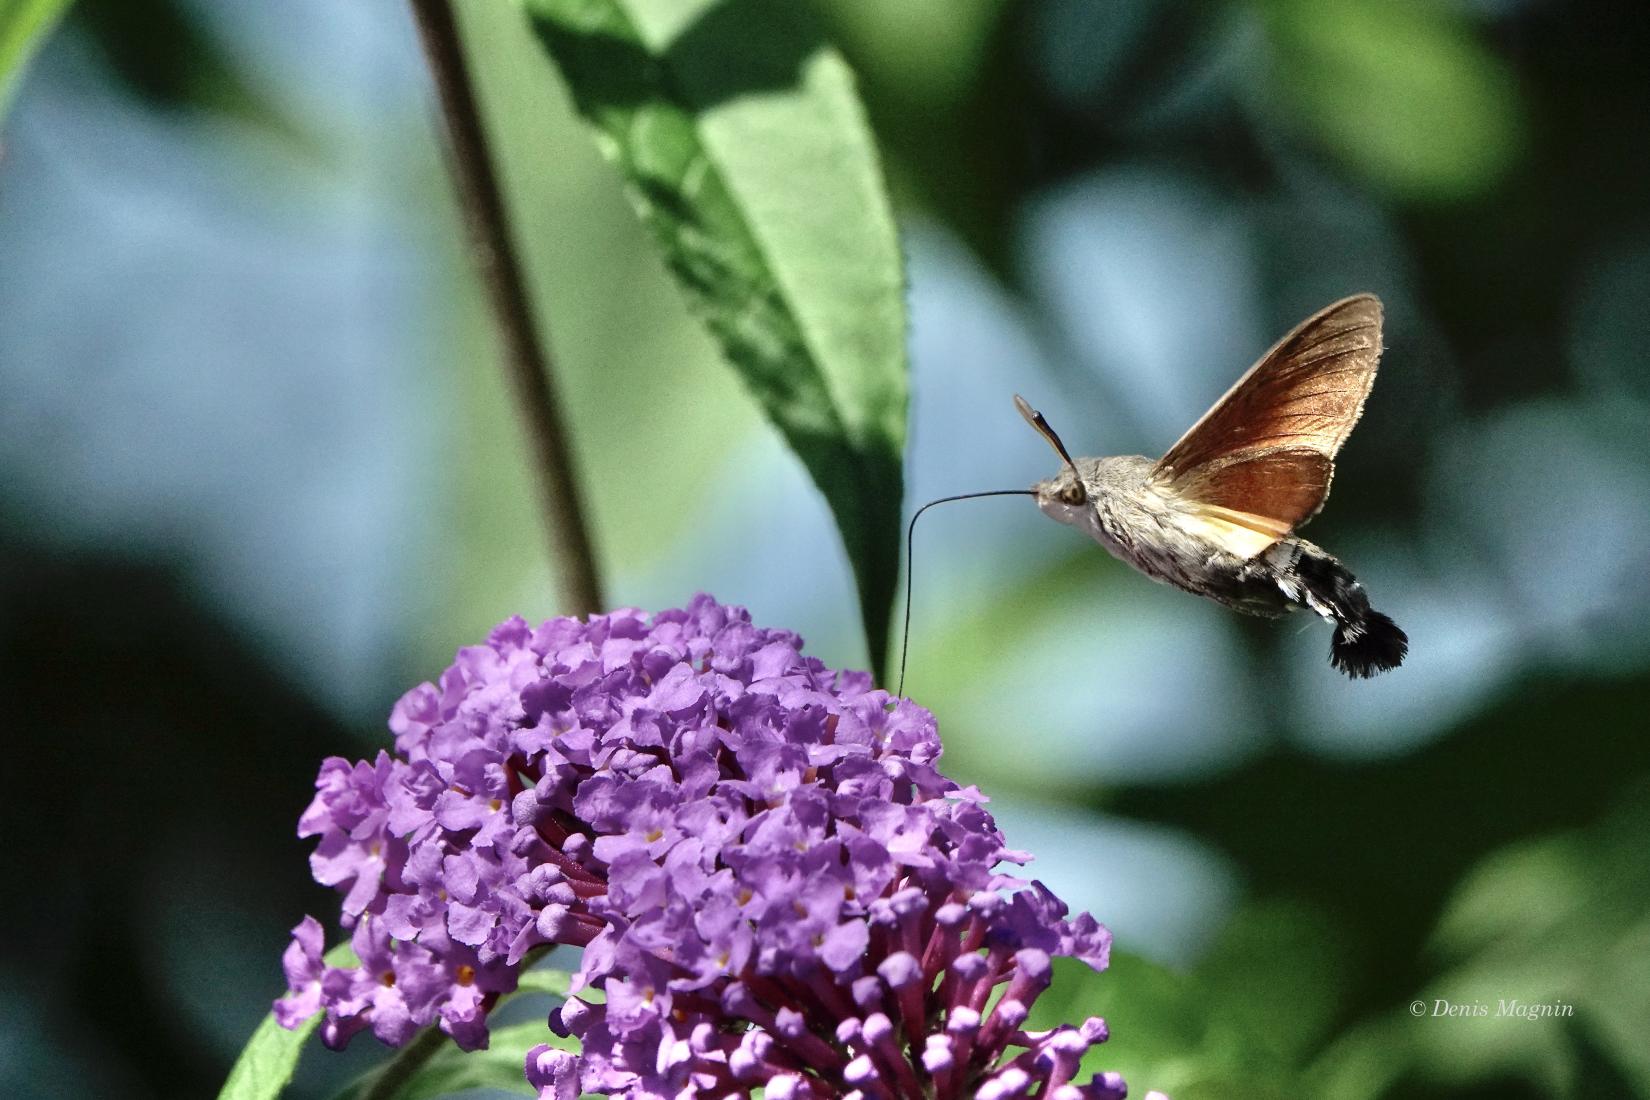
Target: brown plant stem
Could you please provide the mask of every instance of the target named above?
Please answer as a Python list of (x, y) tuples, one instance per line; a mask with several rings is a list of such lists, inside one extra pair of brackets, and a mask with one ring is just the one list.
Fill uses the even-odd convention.
[(439, 97), (450, 145), (450, 164), (467, 224), (473, 258), (484, 282), (502, 343), (503, 360), (517, 406), (524, 418), (554, 565), (558, 569), (562, 596), (571, 612), (588, 615), (605, 609), (587, 519), (580, 495), (548, 346), (531, 307), (521, 262), (512, 241), (508, 219), (449, 0), (410, 0)]

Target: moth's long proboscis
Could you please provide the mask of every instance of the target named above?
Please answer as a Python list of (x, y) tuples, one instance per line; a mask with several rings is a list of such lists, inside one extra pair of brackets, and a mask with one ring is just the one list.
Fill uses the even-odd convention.
[(906, 587), (899, 678), (896, 696), (902, 697), (907, 661), (912, 602), (914, 563), (913, 553), (914, 541), (914, 531), (917, 520), (928, 509), (938, 504), (986, 497), (1016, 495), (1037, 496), (1034, 489), (1011, 489), (976, 492), (938, 498), (925, 503), (914, 512), (908, 525), (906, 544)]

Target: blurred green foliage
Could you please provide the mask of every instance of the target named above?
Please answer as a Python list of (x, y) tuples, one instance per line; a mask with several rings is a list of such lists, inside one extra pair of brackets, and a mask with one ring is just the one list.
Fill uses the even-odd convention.
[(1426, 0), (1269, 0), (1261, 6), (1276, 60), (1279, 91), (1293, 101), (1284, 113), (1300, 119), (1346, 166), (1403, 200), (1457, 200), (1492, 187), (1515, 162), (1522, 140), (1523, 115), (1515, 82), (1507, 65), (1487, 48), (1458, 10)]
[(1650, 871), (1643, 858), (1650, 802), (1641, 788), (1590, 827), (1507, 846), (1490, 854), (1461, 879), (1431, 934), (1424, 955), (1431, 975), (1415, 986), (1411, 1001), (1360, 1014), (1347, 979), (1353, 968), (1341, 922), (1315, 906), (1278, 900), (1252, 902), (1237, 912), (1199, 965), (1180, 974), (1123, 952), (1103, 976), (1066, 964), (1028, 1026), (1037, 1028), (1095, 1013), (1116, 1021), (1114, 1041), (1091, 1056), (1095, 1068), (1120, 1068), (1131, 1081), (1147, 1081), (1177, 1097), (1318, 1097), (1324, 1100), (1370, 1100), (1386, 1096), (1513, 1095), (1571, 1098), (1644, 1095), (1649, 1088), (1642, 1035), (1650, 988), (1645, 939), (1650, 933)]
[(45, 37), (49, 33), (68, 6), (69, 0), (0, 0), (0, 118), (8, 105), (25, 66)]
[[(1650, 832), (1650, 791), (1635, 789), (1591, 826), (1513, 844), (1486, 857), (1461, 880), (1439, 920), (1427, 952), (1443, 965), (1439, 977), (1422, 992), (1423, 1000), (1487, 1005), (1491, 1018), (1463, 1018), (1457, 1027), (1423, 1027), (1423, 1021), (1406, 1024), (1419, 1068), (1430, 1079), (1450, 1085), (1500, 1074), (1520, 1077), (1552, 1096), (1587, 1097), (1626, 1085), (1639, 1094), (1650, 1092), (1650, 1056), (1642, 1037), (1650, 1001), (1650, 863), (1643, 857)], [(1513, 999), (1527, 1006), (1568, 1006), (1575, 1015), (1507, 1016)]]

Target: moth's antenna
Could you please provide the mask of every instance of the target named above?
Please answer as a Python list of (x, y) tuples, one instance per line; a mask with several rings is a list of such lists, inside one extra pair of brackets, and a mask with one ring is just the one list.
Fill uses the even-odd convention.
[(1014, 400), (1016, 407), (1026, 421), (1050, 444), (1067, 466), (1075, 469), (1075, 464), (1062, 442), (1041, 413), (1033, 409), (1024, 398), (1016, 394)]
[(903, 696), (903, 685), (905, 677), (912, 603), (912, 584), (914, 565), (913, 553), (915, 524), (925, 511), (938, 504), (985, 497), (1013, 495), (1024, 495), (1037, 496), (1034, 489), (1015, 489), (978, 492), (944, 497), (929, 501), (915, 511), (908, 525), (906, 553), (906, 587), (899, 681), (895, 696)]

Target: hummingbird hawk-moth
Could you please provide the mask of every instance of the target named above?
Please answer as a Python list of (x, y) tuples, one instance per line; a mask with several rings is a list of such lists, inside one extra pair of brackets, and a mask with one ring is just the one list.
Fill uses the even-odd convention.
[(1389, 617), (1373, 609), (1363, 586), (1337, 558), (1294, 533), (1322, 508), (1329, 493), (1335, 457), (1355, 425), (1375, 379), (1381, 348), (1382, 305), (1374, 295), (1362, 294), (1339, 301), (1307, 319), (1272, 348), (1159, 459), (1131, 456), (1073, 459), (1043, 416), (1016, 394), (1017, 409), (1052, 446), (1065, 466), (1033, 488), (1041, 512), (1085, 532), (1112, 554), (1148, 576), (1245, 613), (1275, 618), (1303, 607), (1334, 623), (1330, 663), (1352, 678), (1363, 678), (1400, 665), (1408, 650), (1407, 636)]

